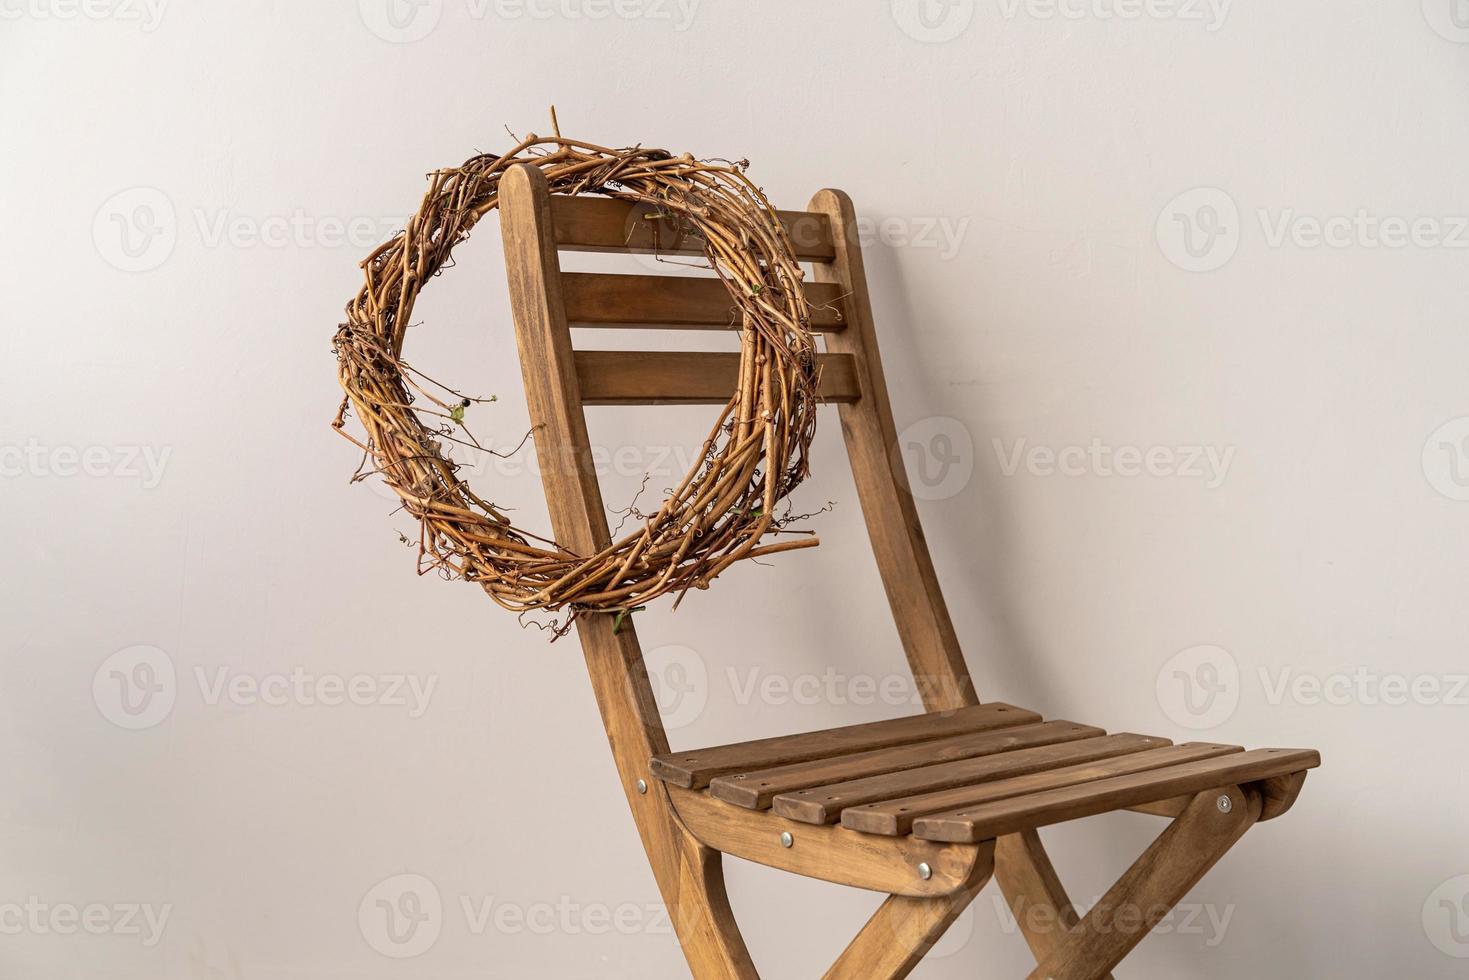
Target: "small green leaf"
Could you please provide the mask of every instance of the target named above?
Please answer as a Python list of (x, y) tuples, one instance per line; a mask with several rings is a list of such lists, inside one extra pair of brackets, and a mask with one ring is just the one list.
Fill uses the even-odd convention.
[(465, 408), (461, 405), (455, 405), (450, 410), (450, 417), (455, 423), (462, 424), (465, 413)]
[(614, 621), (614, 634), (619, 634), (624, 618), (630, 613), (644, 611), (646, 606), (640, 606), (619, 610), (616, 615)]

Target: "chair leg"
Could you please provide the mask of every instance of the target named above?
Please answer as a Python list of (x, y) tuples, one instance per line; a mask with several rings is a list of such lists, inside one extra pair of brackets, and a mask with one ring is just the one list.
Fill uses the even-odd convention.
[(1041, 962), (1065, 942), (1067, 933), (1081, 921), (1050, 860), (1037, 831), (1029, 830), (997, 839), (995, 852), (996, 878), (1020, 930), (1037, 962)]
[(653, 779), (648, 771), (648, 759), (669, 749), (632, 623), (616, 633), (612, 616), (590, 616), (578, 625), (592, 683), (624, 792), (655, 879), (695, 980), (758, 980), (758, 975), (737, 926), (726, 893), (720, 853), (702, 845), (681, 822), (663, 784)]
[(1098, 902), (1029, 975), (1029, 980), (1095, 980), (1114, 968), (1259, 818), (1262, 804), (1259, 792), (1252, 787), (1228, 787), (1196, 795), (1185, 809)]
[(824, 980), (899, 980), (909, 974), (987, 883), (993, 871), (993, 855), (979, 861), (964, 887), (948, 895), (930, 898), (889, 896), (877, 910), (824, 976)]
[(758, 975), (733, 915), (727, 896), (720, 853), (688, 838), (680, 848), (682, 852), (677, 863), (677, 880), (664, 890), (670, 916), (692, 974), (698, 980), (758, 980)]

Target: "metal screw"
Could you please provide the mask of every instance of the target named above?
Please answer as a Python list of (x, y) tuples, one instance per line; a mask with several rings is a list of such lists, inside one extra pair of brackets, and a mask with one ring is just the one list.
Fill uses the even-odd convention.
[(1219, 811), (1226, 814), (1232, 812), (1233, 804), (1231, 797), (1227, 795), (1221, 795), (1216, 799), (1216, 804)]
[(648, 787), (646, 781), (640, 777), (635, 783), (638, 794), (646, 794)]
[(927, 862), (920, 862), (917, 867), (919, 877), (924, 880), (929, 880), (932, 876), (932, 868)]
[(790, 848), (793, 846), (794, 840), (793, 835), (789, 832), (782, 832), (780, 836), (780, 842), (783, 847)]

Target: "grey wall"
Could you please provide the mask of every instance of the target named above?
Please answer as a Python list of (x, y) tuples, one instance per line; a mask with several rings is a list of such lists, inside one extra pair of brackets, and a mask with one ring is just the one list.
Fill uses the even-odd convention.
[[(346, 483), (356, 456), (327, 426), (338, 400), (329, 342), (364, 255), (416, 204), (425, 172), (541, 128), (554, 101), (567, 134), (738, 158), (787, 207), (827, 184), (846, 188), (872, 223), (866, 249), (895, 407), (939, 569), (982, 694), (1067, 718), (1177, 738), (1322, 748), (1325, 761), (1292, 816), (1255, 831), (1136, 955), (1127, 977), (1460, 977), (1469, 949), (1468, 781), (1456, 760), (1469, 723), (1464, 562), (1469, 535), (1469, 295), (1466, 290), (1469, 19), (1445, 0), (1391, 4), (975, 1), (917, 4), (403, 0), (319, 3), (0, 0), (0, 295), (0, 535), (6, 560), (0, 603), (0, 977), (230, 980), (680, 976), (683, 964), (625, 810), (573, 641), (549, 646), (470, 587), (417, 577), (383, 492)], [(662, 602), (638, 618), (676, 746), (887, 718), (915, 710), (831, 414), (797, 505), (818, 510), (822, 548), (739, 569), (672, 615)], [(514, 443), (526, 426), (493, 219), (421, 301), (411, 359), (499, 402), (469, 416), (480, 435)], [(731, 861), (731, 892), (756, 960), (772, 979), (815, 976), (833, 959), (877, 898)], [(643, 471), (676, 478), (712, 413), (699, 409), (597, 411), (609, 502), (629, 501)], [(1047, 837), (1074, 896), (1090, 902), (1146, 843), (1157, 822), (1125, 814), (1054, 829)], [(1022, 975), (1031, 962), (991, 888), (916, 975), (931, 978)], [(544, 527), (538, 480), (523, 456), (483, 468), (476, 485)], [(383, 906), (418, 899), (418, 931), (390, 933)]]

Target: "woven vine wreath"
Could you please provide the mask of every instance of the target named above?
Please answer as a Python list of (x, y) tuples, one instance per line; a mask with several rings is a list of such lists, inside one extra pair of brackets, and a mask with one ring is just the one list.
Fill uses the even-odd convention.
[[(419, 523), (418, 570), (476, 582), (499, 604), (516, 612), (569, 610), (564, 620), (546, 624), (561, 636), (580, 613), (624, 612), (659, 596), (703, 588), (734, 562), (818, 543), (809, 535), (761, 544), (799, 518), (776, 509), (808, 473), (807, 453), (814, 432), (818, 368), (801, 271), (790, 242), (763, 192), (745, 176), (746, 162), (706, 161), (641, 147), (614, 149), (562, 138), (531, 135), (503, 155), (479, 154), (456, 168), (433, 171), (422, 203), (401, 232), (364, 259), (365, 285), (349, 304), (333, 341), (344, 399), (333, 426), (366, 453), (354, 481), (379, 473)], [(694, 466), (653, 514), (627, 509), (642, 525), (595, 554), (583, 554), (515, 526), (500, 507), (462, 481), (445, 445), (486, 451), (464, 425), (465, 410), (475, 402), (409, 366), (402, 353), (418, 294), (485, 214), (497, 208), (500, 179), (517, 163), (539, 167), (554, 194), (598, 194), (651, 206), (633, 211), (673, 235), (702, 241), (707, 263), (727, 288), (743, 345), (737, 387), (720, 412)], [(360, 440), (344, 430), (350, 406), (366, 433)]]

